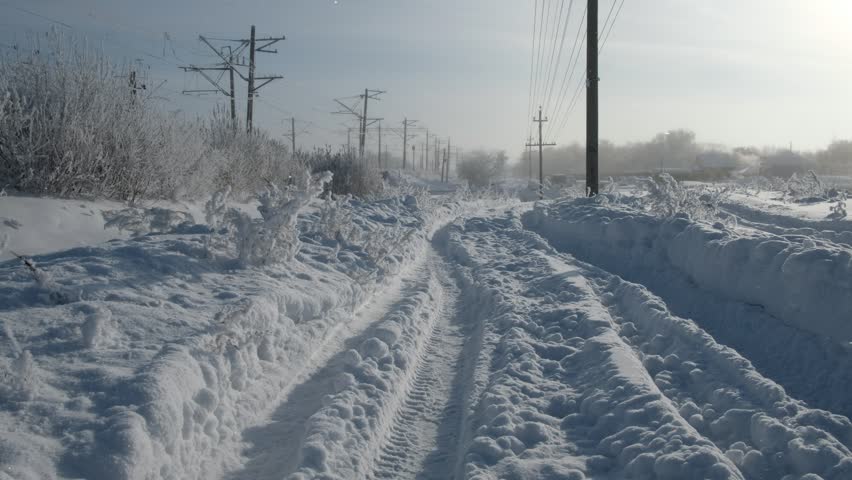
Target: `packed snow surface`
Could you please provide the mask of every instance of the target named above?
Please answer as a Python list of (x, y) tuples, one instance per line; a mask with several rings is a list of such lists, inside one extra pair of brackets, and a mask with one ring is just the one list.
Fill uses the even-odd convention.
[(24, 264), (16, 259), (0, 263), (0, 430), (0, 479), (479, 479), (731, 479), (840, 480), (852, 478), (852, 342), (849, 248), (828, 236), (789, 233), (796, 225), (773, 222), (778, 232), (755, 225), (732, 227), (695, 222), (685, 215), (654, 217), (614, 194), (526, 205), (472, 198), (449, 187), (438, 198), (407, 195), (381, 200), (316, 201), (297, 216), (298, 244), (291, 261), (248, 263), (234, 254), (241, 245), (222, 241), (220, 225), (198, 225), (203, 214), (166, 208), (117, 209), (99, 221), (132, 230), (135, 236), (71, 249), (56, 245)]

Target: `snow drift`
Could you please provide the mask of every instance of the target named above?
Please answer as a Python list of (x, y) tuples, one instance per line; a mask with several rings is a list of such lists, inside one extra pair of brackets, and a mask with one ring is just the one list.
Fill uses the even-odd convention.
[(658, 218), (619, 204), (606, 195), (592, 199), (578, 199), (539, 205), (525, 216), (524, 221), (527, 226), (541, 233), (556, 245), (588, 253), (597, 257), (610, 256), (628, 270), (656, 271), (673, 268), (683, 272), (700, 287), (740, 301), (759, 305), (772, 315), (787, 323), (835, 342), (852, 342), (852, 252), (844, 248), (811, 242), (794, 242), (779, 236), (735, 233), (720, 224), (709, 225), (692, 221), (682, 213), (669, 219)]
[[(373, 292), (412, 261), (436, 219), (448, 213), (444, 208), (426, 213), (412, 196), (371, 202), (344, 201), (354, 226), (347, 239), (330, 224), (321, 232), (320, 209), (299, 216), (300, 248), (292, 262), (250, 266), (235, 261), (234, 246), (209, 241), (211, 229), (205, 227), (144, 236), (34, 257), (34, 264), (45, 280), (34, 282), (31, 274), (16, 261), (0, 262), (0, 365), (4, 378), (0, 391), (0, 423), (7, 432), (0, 441), (1, 478), (30, 479), (56, 478), (163, 479), (207, 478), (241, 463), (242, 431), (266, 413), (316, 352)], [(387, 231), (404, 232), (393, 237), (396, 243), (388, 244)]]

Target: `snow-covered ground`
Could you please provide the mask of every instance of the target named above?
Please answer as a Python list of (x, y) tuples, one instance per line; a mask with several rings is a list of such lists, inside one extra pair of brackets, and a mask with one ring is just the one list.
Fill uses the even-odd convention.
[[(738, 216), (738, 223), (705, 225), (680, 214), (668, 219), (649, 214), (616, 194), (522, 205), (504, 199), (475, 199), (454, 188), (402, 177), (404, 183), (441, 190), (434, 197), (405, 195), (381, 200), (312, 205), (298, 217), (301, 247), (292, 261), (251, 266), (235, 260), (233, 246), (217, 242), (200, 206), (127, 211), (107, 217), (147, 235), (104, 231), (104, 219), (80, 226), (81, 234), (31, 250), (35, 273), (15, 259), (0, 263), (0, 431), (0, 479), (450, 479), (732, 479), (839, 480), (852, 478), (852, 250), (842, 238), (852, 230), (843, 221), (806, 227), (792, 222), (820, 222), (766, 209), (732, 198), (721, 213)], [(59, 200), (42, 214), (70, 221), (82, 214)], [(40, 214), (18, 208), (1, 216), (23, 222)]]

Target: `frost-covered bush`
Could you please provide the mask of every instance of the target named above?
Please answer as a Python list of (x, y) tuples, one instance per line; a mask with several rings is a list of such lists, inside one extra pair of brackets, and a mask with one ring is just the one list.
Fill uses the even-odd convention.
[(503, 175), (507, 161), (507, 157), (504, 151), (490, 152), (479, 150), (465, 154), (465, 159), (456, 166), (457, 174), (459, 178), (465, 181), (473, 188), (483, 188), (488, 187), (497, 181)]
[(337, 195), (351, 195), (364, 198), (381, 193), (384, 186), (380, 171), (372, 165), (367, 165), (352, 155), (344, 152), (333, 153), (327, 148), (305, 153), (301, 153), (296, 156), (315, 173), (320, 172), (330, 172), (334, 175), (330, 185), (330, 191)]
[(218, 110), (209, 120), (188, 121), (166, 112), (153, 89), (134, 89), (127, 83), (132, 66), (114, 64), (102, 51), (91, 48), (86, 42), (55, 31), (35, 39), (32, 46), (0, 51), (0, 186), (37, 194), (53, 194), (66, 197), (97, 196), (134, 202), (148, 198), (198, 198), (226, 185), (232, 185), (235, 194), (247, 194), (262, 188), (266, 182), (285, 183), (286, 179), (302, 169), (292, 158), (286, 145), (258, 129), (250, 134), (238, 128)]
[(273, 183), (269, 183), (266, 190), (258, 195), (260, 219), (253, 219), (247, 214), (235, 208), (226, 208), (227, 191), (217, 193), (206, 206), (206, 214), (208, 221), (217, 231), (210, 235), (224, 241), (212, 241), (207, 243), (210, 249), (225, 245), (233, 247), (240, 263), (244, 266), (259, 266), (292, 260), (300, 249), (299, 233), (296, 222), (300, 211), (323, 192), (327, 184), (331, 182), (332, 176), (329, 171), (316, 176), (305, 173), (296, 178), (293, 183), (282, 189)]
[(847, 192), (839, 192), (837, 196), (837, 203), (829, 208), (831, 213), (828, 216), (829, 219), (838, 220), (847, 218), (847, 208), (846, 204), (848, 197)]
[(730, 193), (730, 187), (712, 187), (705, 185), (690, 187), (684, 186), (667, 173), (664, 173), (655, 177), (649, 178), (647, 188), (649, 193), (640, 199), (645, 210), (655, 215), (666, 218), (684, 213), (689, 215), (692, 219), (702, 221), (713, 221), (717, 218), (719, 205)]
[(788, 179), (784, 187), (783, 193), (787, 199), (797, 202), (804, 202), (825, 200), (827, 197), (827, 190), (815, 172), (812, 169), (805, 174), (799, 175), (795, 173)]

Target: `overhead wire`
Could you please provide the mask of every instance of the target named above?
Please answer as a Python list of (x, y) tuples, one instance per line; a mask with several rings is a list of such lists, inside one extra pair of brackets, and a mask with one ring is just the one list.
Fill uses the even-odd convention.
[[(536, 43), (535, 39), (537, 27), (538, 11), (539, 0), (535, 0), (533, 20), (533, 24), (530, 61), (530, 74), (528, 98), (528, 111), (527, 118), (531, 118), (533, 105), (532, 101), (533, 97), (533, 75), (535, 59)], [(529, 137), (531, 133), (532, 124), (529, 122), (528, 137)]]
[(556, 65), (549, 83), (549, 88), (546, 89), (546, 99), (545, 104), (548, 108), (552, 105), (551, 102), (553, 92), (561, 63), (562, 55), (567, 34), (574, 2), (574, 0), (569, 0), (569, 4), (568, 11), (565, 18), (561, 41), (558, 54), (556, 58)]
[(560, 30), (563, 23), (562, 18), (562, 13), (564, 9), (565, 0), (560, 0), (559, 8), (556, 14), (553, 18), (554, 26), (553, 38), (550, 43), (550, 54), (542, 81), (543, 81), (538, 104), (545, 107), (547, 106), (544, 101), (546, 97), (546, 93), (554, 64), (554, 55), (556, 53)]
[(587, 5), (580, 19), (569, 60), (560, 86), (558, 98), (554, 112), (553, 118), (547, 129), (548, 137), (553, 129), (553, 125), (557, 123), (559, 118), (562, 114), (562, 107), (570, 90), (576, 69), (582, 54), (582, 48), (586, 39), (586, 32), (583, 27), (588, 12)]
[[(598, 55), (602, 52), (618, 18), (624, 4), (626, 0), (621, 0), (614, 15), (611, 15), (616, 4), (620, 0), (614, 0), (610, 9), (610, 13), (599, 35), (599, 40), (601, 40), (601, 44), (598, 49)], [(586, 82), (587, 76), (585, 72), (581, 78), (573, 95), (572, 100), (569, 104), (564, 117), (554, 135), (554, 138), (561, 134), (567, 124), (570, 115), (579, 103), (581, 97), (580, 92), (583, 86)]]
[[(549, 19), (550, 5), (546, 0), (542, 0), (543, 4), (542, 5), (540, 23), (538, 56), (537, 60), (533, 91), (533, 109), (535, 109), (535, 104), (538, 100), (538, 87), (541, 74), (543, 59), (543, 50), (544, 52), (543, 43), (545, 38), (548, 25), (544, 20)], [(545, 14), (545, 3), (547, 6), (547, 17)]]
[(609, 38), (614, 26), (617, 19), (621, 11), (623, 6), (624, 6), (625, 0), (621, 0), (618, 8), (606, 34), (603, 39), (601, 45), (599, 49), (599, 53), (603, 53), (602, 52)]

